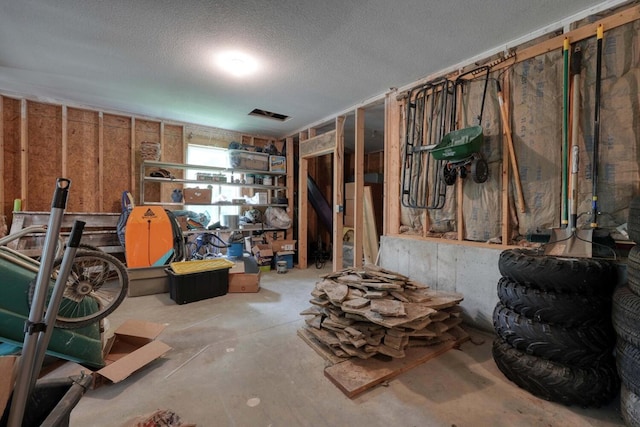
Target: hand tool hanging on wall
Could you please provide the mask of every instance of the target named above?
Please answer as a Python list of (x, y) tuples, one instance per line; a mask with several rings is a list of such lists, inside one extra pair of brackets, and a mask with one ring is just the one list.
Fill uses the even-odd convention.
[(569, 104), (569, 50), (570, 46), (569, 39), (565, 37), (563, 44), (563, 106), (562, 139), (562, 177), (561, 200), (561, 227), (568, 227), (568, 170), (569, 144), (568, 140)]
[(526, 210), (519, 170), (513, 142), (511, 130), (508, 119), (507, 112), (502, 93), (500, 84), (498, 80), (496, 80), (498, 101), (499, 101), (503, 130), (506, 136), (509, 155), (512, 168), (514, 172), (514, 176), (520, 212), (524, 213)]
[(568, 202), (570, 212), (567, 227), (553, 230), (549, 243), (545, 247), (545, 255), (580, 257), (588, 258), (592, 257), (592, 243), (593, 233), (592, 229), (579, 230), (577, 226), (578, 184), (579, 158), (578, 134), (580, 111), (580, 82), (582, 55), (580, 47), (576, 47), (571, 57), (570, 73), (572, 77), (570, 109), (571, 113), (571, 139), (572, 143), (571, 154), (571, 184), (569, 189), (571, 196)]
[(603, 44), (603, 26), (601, 23), (597, 28), (596, 37), (597, 35), (596, 66), (596, 75), (594, 101), (594, 122), (592, 170), (592, 209), (591, 228), (594, 229), (598, 227), (598, 198), (597, 194), (598, 172), (599, 152), (600, 130), (600, 113), (601, 91), (602, 54)]

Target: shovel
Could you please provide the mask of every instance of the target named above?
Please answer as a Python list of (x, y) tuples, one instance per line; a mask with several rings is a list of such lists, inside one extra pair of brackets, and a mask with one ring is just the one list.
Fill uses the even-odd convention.
[(592, 258), (592, 245), (593, 229), (577, 230), (577, 213), (579, 156), (578, 137), (579, 113), (579, 92), (580, 72), (582, 57), (581, 49), (577, 47), (571, 57), (571, 73), (573, 77), (571, 106), (572, 104), (571, 131), (572, 146), (571, 159), (571, 197), (569, 202), (570, 208), (570, 214), (567, 227), (553, 229), (549, 243), (545, 247), (545, 255), (566, 256), (580, 258)]

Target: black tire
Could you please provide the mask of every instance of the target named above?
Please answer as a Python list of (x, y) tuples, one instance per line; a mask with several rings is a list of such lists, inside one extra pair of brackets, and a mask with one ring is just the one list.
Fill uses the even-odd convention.
[[(57, 316), (55, 324), (58, 328), (73, 329), (88, 326), (104, 318), (111, 313), (122, 303), (127, 294), (129, 278), (126, 268), (118, 259), (101, 251), (94, 251), (78, 250), (76, 253)], [(55, 282), (55, 276), (63, 260), (59, 258), (54, 261), (52, 273), (52, 278), (47, 299), (47, 305)], [(30, 285), (28, 292), (28, 300), (30, 306), (35, 292), (35, 279)]]
[(640, 347), (640, 297), (636, 295), (626, 286), (620, 286), (615, 292), (613, 296), (612, 319), (615, 330), (622, 339), (631, 343), (637, 347)]
[(511, 249), (501, 252), (499, 259), (499, 269), (502, 276), (509, 277), (516, 282), (544, 290), (580, 294), (611, 294), (616, 283), (617, 271), (613, 263), (608, 261), (589, 258), (564, 258), (552, 256), (548, 256), (534, 250), (520, 249)]
[(507, 343), (497, 338), (493, 344), (493, 358), (501, 372), (511, 381), (534, 395), (547, 400), (569, 405), (579, 405), (584, 407), (595, 406), (600, 406), (609, 402), (617, 395), (620, 385), (613, 361), (609, 360), (594, 367), (584, 368), (564, 365), (526, 354), (513, 348)]
[(528, 354), (567, 365), (586, 367), (599, 363), (610, 356), (615, 345), (615, 335), (610, 321), (602, 322), (598, 324), (569, 328), (559, 325), (553, 325), (536, 321), (521, 315), (498, 302), (493, 314), (494, 327), (498, 335), (511, 346)]
[(593, 296), (571, 294), (540, 290), (523, 285), (503, 276), (498, 282), (497, 291), (500, 301), (507, 307), (522, 315), (530, 318), (536, 321), (555, 324), (561, 324), (567, 327), (597, 323), (611, 317), (611, 297), (603, 295), (591, 295)]
[(627, 229), (629, 238), (637, 244), (640, 244), (640, 197), (634, 197), (630, 202), (628, 218), (627, 225)]
[(487, 162), (484, 158), (480, 157), (472, 162), (471, 165), (470, 171), (472, 178), (475, 183), (483, 183), (487, 181), (489, 174), (489, 167)]
[(631, 291), (640, 297), (640, 246), (636, 245), (630, 251), (628, 255), (627, 270), (628, 281), (628, 285)]
[(616, 360), (618, 373), (623, 384), (630, 390), (636, 394), (640, 394), (640, 348), (637, 347), (630, 343), (620, 339), (616, 346)]
[(640, 427), (640, 397), (638, 394), (634, 393), (622, 384), (621, 389), (620, 403), (621, 414), (626, 426), (631, 427)]

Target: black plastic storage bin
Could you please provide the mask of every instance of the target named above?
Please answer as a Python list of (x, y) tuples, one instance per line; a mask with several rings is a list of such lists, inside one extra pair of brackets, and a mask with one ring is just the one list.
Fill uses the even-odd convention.
[(178, 304), (184, 304), (227, 294), (228, 290), (228, 273), (230, 268), (221, 269), (185, 274), (177, 274), (170, 268), (165, 270), (169, 277), (169, 290), (170, 298)]

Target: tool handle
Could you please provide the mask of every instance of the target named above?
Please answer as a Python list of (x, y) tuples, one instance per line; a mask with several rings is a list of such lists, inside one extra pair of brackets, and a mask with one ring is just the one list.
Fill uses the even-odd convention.
[(69, 179), (63, 178), (58, 178), (56, 181), (56, 187), (54, 191), (51, 208), (65, 209), (68, 195), (68, 193), (71, 182)]
[(511, 164), (514, 171), (514, 176), (519, 206), (522, 213), (526, 212), (526, 208), (525, 203), (520, 175), (514, 148), (511, 130), (508, 120), (507, 113), (502, 94), (500, 85), (498, 81), (496, 81), (497, 85), (497, 92), (503, 126), (503, 130), (507, 139), (507, 145)]

